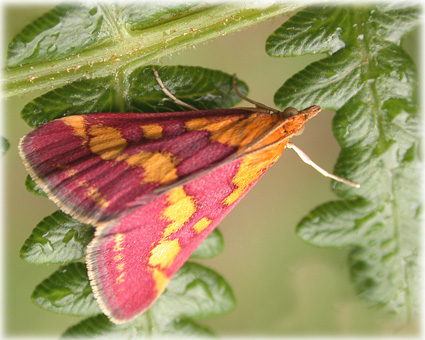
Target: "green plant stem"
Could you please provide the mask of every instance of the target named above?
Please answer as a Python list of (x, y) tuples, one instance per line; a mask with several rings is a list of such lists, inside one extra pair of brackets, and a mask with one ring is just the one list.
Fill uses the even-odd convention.
[[(41, 90), (55, 88), (84, 77), (100, 77), (116, 73), (121, 69), (128, 73), (133, 69), (149, 63), (163, 57), (214, 38), (251, 26), (268, 19), (298, 9), (302, 5), (293, 3), (288, 5), (278, 4), (262, 9), (244, 8), (236, 4), (224, 4), (206, 8), (172, 20), (165, 20), (149, 27), (132, 32), (123, 29), (110, 40), (101, 45), (78, 54), (57, 60), (24, 65), (10, 68), (4, 69), (3, 96), (21, 95), (35, 89)], [(110, 21), (107, 14), (104, 19)], [(111, 31), (117, 31), (116, 27)]]

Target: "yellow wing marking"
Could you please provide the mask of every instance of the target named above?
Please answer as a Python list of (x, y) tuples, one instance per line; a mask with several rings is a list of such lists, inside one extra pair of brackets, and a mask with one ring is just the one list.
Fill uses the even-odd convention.
[(172, 189), (168, 194), (167, 200), (169, 204), (163, 211), (162, 213), (162, 217), (171, 222), (164, 231), (163, 238), (164, 238), (177, 231), (183, 226), (196, 211), (195, 203), (192, 197), (187, 195), (182, 186)]
[(125, 280), (125, 262), (123, 262), (123, 257), (122, 253), (120, 253), (124, 248), (124, 247), (123, 243), (126, 236), (122, 233), (117, 233), (114, 237), (114, 244), (113, 251), (120, 254), (116, 254), (113, 259), (116, 263), (116, 268), (119, 273), (120, 273), (118, 277), (116, 279), (116, 284), (120, 284), (124, 282)]
[(285, 141), (272, 148), (263, 150), (249, 155), (242, 159), (238, 171), (232, 180), (232, 183), (236, 186), (233, 192), (223, 200), (223, 204), (229, 206), (242, 196), (252, 182), (259, 178), (280, 156), (283, 151), (286, 144)]
[(149, 265), (154, 266), (158, 266), (162, 269), (170, 267), (174, 261), (177, 255), (180, 253), (181, 249), (178, 239), (174, 239), (172, 240), (162, 240), (151, 252), (151, 256), (149, 260)]
[(116, 279), (116, 284), (120, 284), (124, 282), (125, 282), (125, 274), (123, 271)]
[(169, 281), (169, 279), (164, 270), (172, 265), (178, 255), (181, 251), (181, 247), (178, 238), (170, 239), (170, 235), (176, 233), (190, 218), (196, 211), (196, 207), (193, 197), (187, 195), (182, 185), (171, 190), (167, 194), (167, 200), (168, 206), (164, 208), (161, 214), (161, 218), (169, 222), (167, 226), (163, 231), (161, 239), (151, 251), (149, 261), (149, 265), (152, 270), (152, 276), (156, 283), (156, 289), (158, 294), (162, 293)]
[(163, 271), (157, 268), (154, 268), (152, 274), (153, 278), (155, 281), (155, 287), (157, 292), (157, 296), (159, 296), (165, 289), (170, 279)]
[(113, 249), (115, 253), (116, 252), (119, 252), (123, 250), (124, 249), (123, 244), (123, 242), (125, 238), (125, 234), (119, 233), (114, 236), (114, 240), (115, 244)]
[(209, 218), (204, 217), (195, 224), (194, 224), (192, 228), (196, 231), (195, 232), (199, 234), (201, 232), (205, 229), (211, 224), (212, 220), (208, 219)]
[(119, 254), (115, 255), (113, 259), (114, 259), (115, 262), (118, 262), (123, 260), (123, 254)]

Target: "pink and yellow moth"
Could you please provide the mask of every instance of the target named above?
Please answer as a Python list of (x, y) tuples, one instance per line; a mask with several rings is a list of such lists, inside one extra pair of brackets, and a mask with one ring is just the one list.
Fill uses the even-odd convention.
[(99, 113), (69, 116), (46, 123), (24, 137), (20, 144), (20, 154), (29, 173), (36, 182), (61, 209), (78, 220), (96, 226), (95, 236), (88, 247), (86, 259), (91, 286), (102, 311), (115, 323), (127, 322), (149, 308), (164, 290), (173, 275), (219, 223), (253, 186), (271, 165), (278, 160), (291, 137), (322, 109), (314, 105), (299, 112), (292, 107), (278, 112), (261, 106), (256, 108), (242, 108), (159, 113)]

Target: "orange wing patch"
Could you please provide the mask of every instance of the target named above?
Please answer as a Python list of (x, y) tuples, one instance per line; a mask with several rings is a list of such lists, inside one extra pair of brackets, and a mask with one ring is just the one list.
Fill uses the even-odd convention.
[(84, 145), (87, 143), (88, 139), (88, 135), (86, 134), (85, 127), (86, 126), (84, 117), (80, 115), (74, 115), (72, 116), (66, 117), (62, 119), (65, 124), (71, 127), (74, 131), (74, 135), (81, 137), (83, 139), (83, 143)]
[[(122, 152), (128, 147), (128, 142), (123, 138), (119, 129), (97, 125), (90, 127), (89, 132), (91, 136), (89, 144), (90, 150), (105, 160), (114, 160), (119, 162), (124, 161), (130, 166), (144, 168), (145, 172), (143, 176), (143, 183), (154, 182), (158, 182), (164, 184), (174, 181), (178, 178), (176, 166), (180, 161), (170, 153), (166, 152), (149, 152), (141, 151), (134, 155), (128, 155)], [(153, 139), (161, 137), (162, 127), (157, 124), (143, 126), (145, 127), (148, 135)], [(85, 121), (76, 120), (76, 124), (79, 128), (76, 130), (81, 135), (80, 125)]]
[(142, 183), (157, 182), (162, 184), (166, 184), (175, 180), (178, 178), (176, 165), (181, 161), (168, 152), (150, 152), (140, 151), (139, 153), (129, 156), (124, 154), (117, 158), (117, 161), (125, 161), (129, 165), (133, 167), (142, 167), (145, 171), (143, 178)]
[(70, 178), (71, 177), (75, 178), (75, 177), (78, 172), (74, 169), (70, 168), (72, 169), (70, 169), (65, 172), (66, 176), (66, 178)]
[(94, 153), (98, 155), (105, 160), (110, 160), (115, 159), (122, 154), (122, 150), (126, 149), (128, 143), (122, 136), (120, 130), (112, 127), (107, 127), (98, 125), (96, 126), (91, 126), (88, 133), (92, 136), (89, 143), (90, 150)]
[(217, 119), (200, 118), (189, 120), (186, 124), (186, 128), (191, 131), (196, 130), (203, 130), (211, 132), (210, 140), (213, 142), (217, 141), (224, 144), (236, 147), (240, 150), (253, 141), (264, 135), (270, 128), (276, 124), (277, 117), (271, 115), (259, 114), (252, 114), (243, 119), (239, 117), (224, 117)]
[(174, 181), (178, 178), (176, 165), (181, 161), (170, 153), (166, 152), (159, 153), (159, 152), (152, 153), (148, 152), (141, 152), (138, 154), (139, 158), (138, 165), (142, 166), (145, 171), (143, 179), (143, 183), (152, 182), (158, 182), (164, 184)]
[(147, 139), (157, 140), (162, 138), (162, 133), (163, 129), (161, 125), (157, 124), (148, 124), (150, 125), (145, 125), (141, 126), (143, 133), (143, 137)]
[[(108, 207), (110, 203), (105, 196), (100, 193), (97, 188), (91, 186), (87, 188), (87, 195), (98, 205), (104, 208)], [(80, 186), (86, 186), (87, 184), (88, 183), (84, 183)]]
[(214, 119), (204, 118), (195, 118), (187, 121), (185, 125), (187, 130), (192, 131), (198, 131), (203, 130), (213, 132), (220, 130), (226, 127), (230, 124), (238, 120), (238, 117), (215, 117)]

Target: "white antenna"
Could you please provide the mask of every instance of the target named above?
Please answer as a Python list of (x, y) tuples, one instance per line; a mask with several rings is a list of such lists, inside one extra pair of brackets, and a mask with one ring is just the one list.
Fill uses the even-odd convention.
[(295, 145), (291, 143), (287, 143), (287, 147), (295, 151), (302, 160), (302, 161), (311, 166), (316, 170), (326, 177), (333, 179), (336, 181), (346, 184), (353, 187), (358, 188), (360, 187), (360, 184), (355, 183), (337, 176), (330, 173), (323, 169), (311, 160), (309, 156), (306, 154), (299, 148)]

